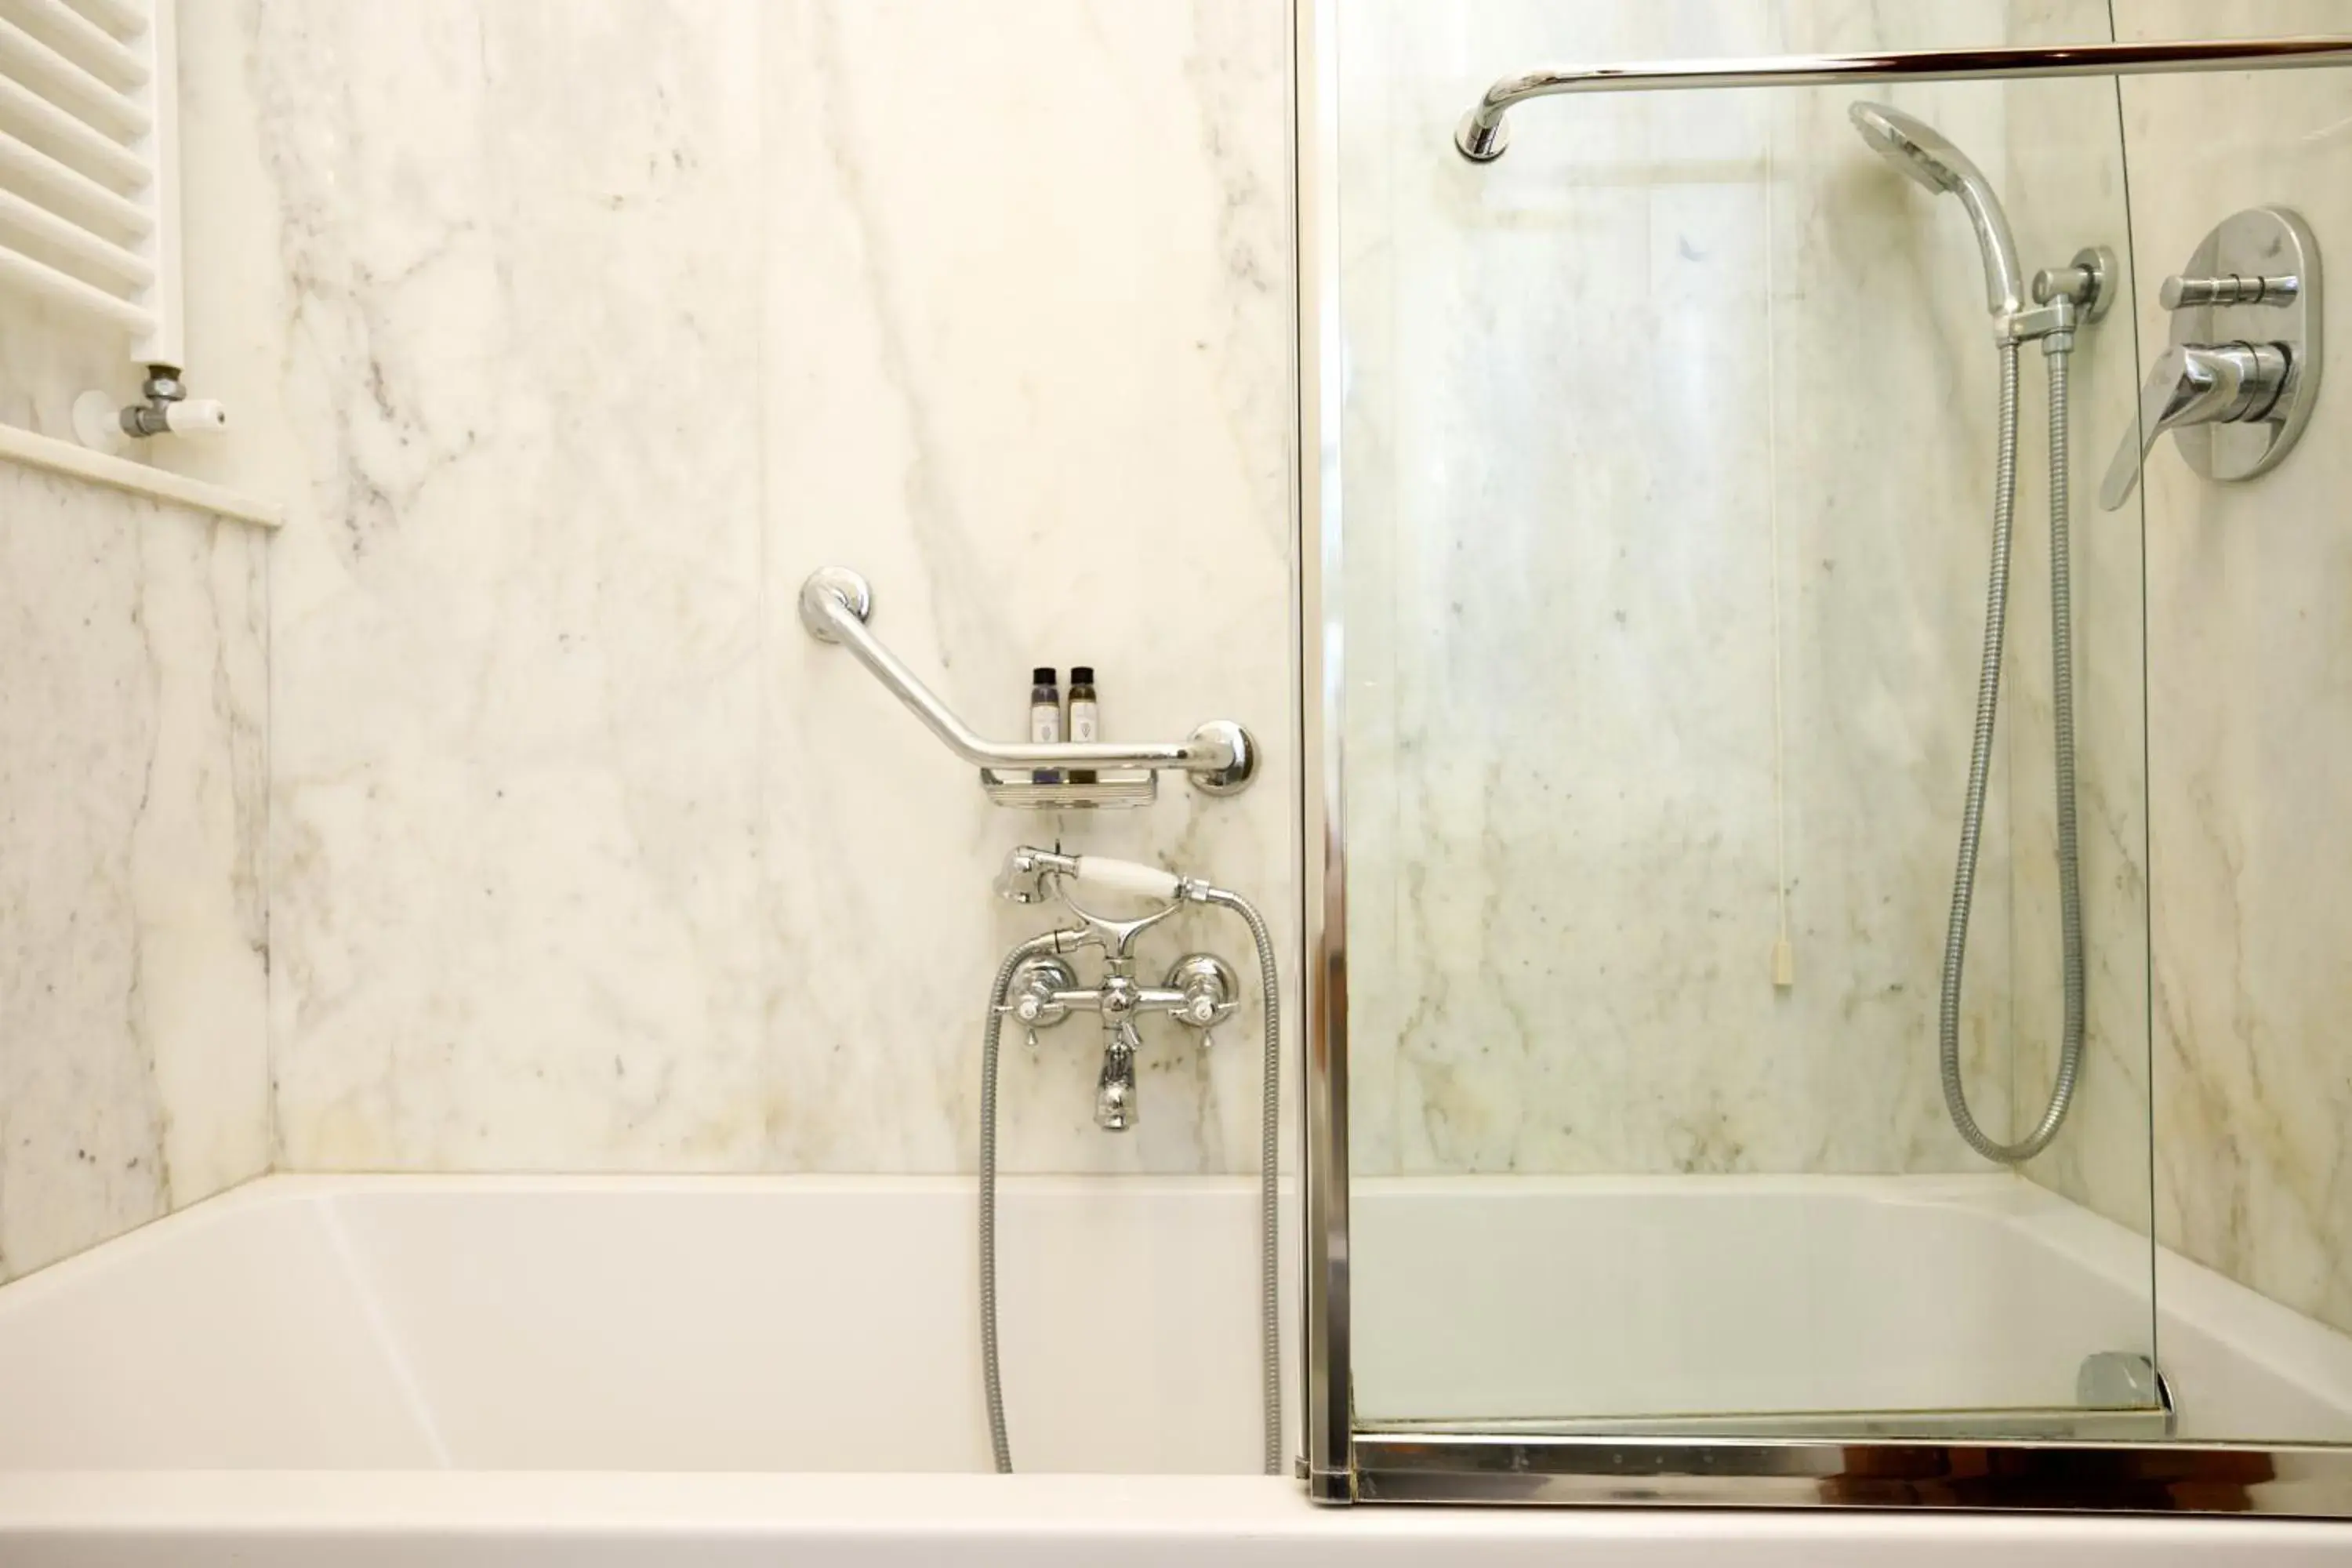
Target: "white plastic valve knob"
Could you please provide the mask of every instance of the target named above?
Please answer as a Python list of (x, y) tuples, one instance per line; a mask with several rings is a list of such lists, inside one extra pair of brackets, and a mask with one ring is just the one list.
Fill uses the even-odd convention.
[(227, 413), (223, 403), (213, 399), (185, 399), (167, 405), (164, 414), (165, 427), (173, 435), (184, 436), (212, 434), (226, 429)]
[(1175, 873), (1145, 864), (1097, 856), (1079, 856), (1076, 865), (1076, 879), (1081, 883), (1150, 899), (1174, 900), (1181, 896), (1181, 879)]

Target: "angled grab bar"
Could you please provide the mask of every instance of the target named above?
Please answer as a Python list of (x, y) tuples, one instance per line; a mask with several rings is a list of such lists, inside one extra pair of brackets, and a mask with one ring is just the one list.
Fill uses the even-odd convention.
[(1455, 132), (1456, 150), (1474, 162), (1487, 162), (1500, 156), (1509, 144), (1505, 112), (1528, 99), (1556, 94), (1958, 79), (1976, 78), (2023, 79), (2305, 68), (2352, 63), (2352, 37), (2299, 36), (2253, 39), (2115, 43), (1647, 62), (1622, 65), (1543, 68), (1498, 79), (1462, 119)]
[(1253, 736), (1237, 722), (1219, 720), (1202, 724), (1185, 740), (1164, 742), (1003, 742), (987, 740), (964, 722), (870, 631), (866, 623), (872, 612), (872, 592), (863, 576), (847, 568), (828, 565), (812, 574), (803, 584), (799, 603), (803, 627), (818, 641), (844, 646), (958, 756), (989, 772), (1097, 770), (1183, 771), (1201, 790), (1216, 795), (1236, 794), (1254, 778), (1259, 753)]

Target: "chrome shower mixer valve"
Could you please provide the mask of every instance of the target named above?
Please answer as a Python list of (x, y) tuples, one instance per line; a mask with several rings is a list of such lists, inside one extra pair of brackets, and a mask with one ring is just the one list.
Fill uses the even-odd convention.
[[(1135, 1062), (1141, 1042), (1137, 1018), (1155, 1015), (1170, 1017), (1213, 1042), (1213, 1029), (1237, 1010), (1238, 977), (1224, 961), (1210, 953), (1192, 953), (1178, 960), (1159, 986), (1139, 983), (1133, 946), (1139, 934), (1173, 914), (1188, 900), (1208, 903), (1214, 889), (1150, 866), (1091, 856), (1074, 857), (1024, 846), (1011, 851), (996, 884), (1001, 897), (1024, 905), (1055, 898), (1082, 922), (1051, 933), (1051, 950), (1020, 960), (996, 1007), (1023, 1025), (1034, 1050), (1038, 1029), (1060, 1026), (1076, 1010), (1092, 1010), (1103, 1024), (1105, 1058), (1097, 1086), (1096, 1122), (1108, 1131), (1128, 1131), (1139, 1119)], [(1161, 906), (1138, 917), (1114, 918), (1086, 908), (1070, 896), (1070, 884), (1096, 886), (1161, 900)], [(1103, 952), (1103, 974), (1096, 984), (1086, 987), (1062, 954), (1092, 946)]]

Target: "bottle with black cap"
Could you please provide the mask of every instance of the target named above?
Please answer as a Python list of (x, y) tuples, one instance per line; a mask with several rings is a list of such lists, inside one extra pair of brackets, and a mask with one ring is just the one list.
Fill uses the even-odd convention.
[[(1069, 739), (1075, 742), (1093, 742), (1099, 739), (1098, 710), (1095, 684), (1095, 672), (1091, 666), (1072, 667), (1068, 700)], [(1095, 784), (1098, 778), (1095, 770), (1074, 769), (1070, 776), (1074, 784)]]
[[(1037, 744), (1053, 744), (1061, 742), (1061, 701), (1056, 684), (1056, 670), (1052, 667), (1037, 667), (1033, 669), (1033, 689), (1030, 700), (1030, 741)], [(1059, 770), (1039, 769), (1033, 772), (1033, 784), (1046, 784), (1061, 783)]]

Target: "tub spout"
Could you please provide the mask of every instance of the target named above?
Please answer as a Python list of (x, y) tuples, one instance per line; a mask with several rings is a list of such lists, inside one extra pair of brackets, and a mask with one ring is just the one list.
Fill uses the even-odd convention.
[(1132, 1024), (1121, 1019), (1109, 1032), (1098, 1082), (1095, 1119), (1098, 1128), (1114, 1132), (1130, 1131), (1139, 1118), (1135, 1061), (1139, 1040)]

